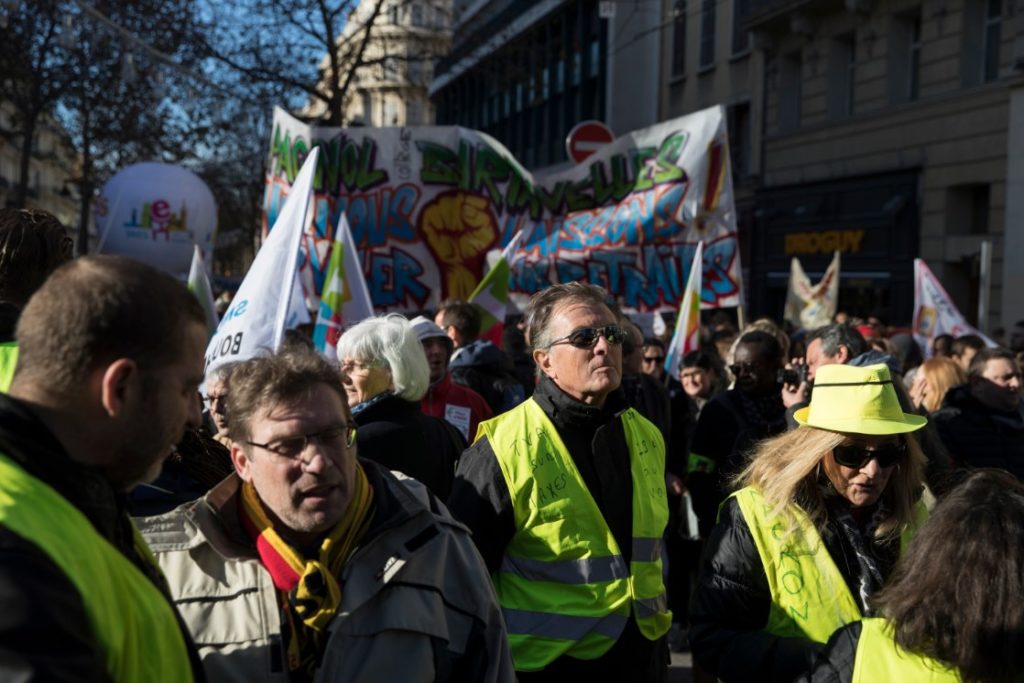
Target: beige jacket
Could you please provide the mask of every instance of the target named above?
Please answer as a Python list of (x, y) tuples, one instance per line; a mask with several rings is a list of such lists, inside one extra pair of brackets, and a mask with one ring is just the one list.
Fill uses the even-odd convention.
[[(484, 565), (467, 531), (418, 481), (398, 478), (371, 462), (361, 460), (375, 493), (375, 514), (366, 539), (343, 570), (343, 604), (333, 623), (317, 681), (514, 681), (514, 674), (501, 613)], [(163, 515), (138, 520), (138, 524), (169, 580), (172, 596), (197, 644), (210, 681), (288, 681), (280, 633), (281, 617), (271, 576), (261, 565), (237, 515), (240, 480), (234, 474), (202, 498)]]

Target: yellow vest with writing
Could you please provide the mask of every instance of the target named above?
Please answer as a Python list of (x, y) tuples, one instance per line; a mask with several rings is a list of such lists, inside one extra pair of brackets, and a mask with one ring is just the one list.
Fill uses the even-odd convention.
[[(842, 575), (824, 544), (819, 533), (802, 509), (793, 504), (789, 509), (797, 521), (797, 529), (788, 536), (784, 535), (785, 521), (773, 515), (758, 489), (748, 486), (733, 494), (751, 532), (766, 574), (773, 601), (765, 631), (783, 637), (801, 637), (825, 644), (834, 631), (845, 624), (861, 619), (861, 613)], [(914, 509), (913, 522), (901, 539), (901, 549), (928, 515), (924, 505), (919, 500)]]
[(895, 643), (890, 626), (884, 619), (870, 618), (862, 621), (862, 629), (855, 657), (851, 683), (876, 683), (890, 681), (912, 681), (916, 683), (961, 683), (959, 672), (927, 657), (905, 651)]
[[(114, 681), (179, 683), (193, 680), (190, 661), (184, 638), (170, 603), (141, 571), (97, 531), (83, 514), (48, 485), (32, 476), (4, 455), (0, 454), (0, 524), (39, 547), (61, 570), (78, 591), (96, 639), (106, 656), (106, 675)], [(156, 562), (134, 526), (136, 552), (156, 567)]]
[(672, 623), (662, 578), (662, 537), (668, 517), (664, 475), (664, 441), (658, 429), (631, 408), (620, 416), (629, 450), (632, 476), (632, 529), (631, 560), (628, 566), (608, 526), (555, 427), (532, 398), (520, 406), (480, 425), (479, 433), (488, 437), (509, 490), (514, 512), (516, 532), (493, 579), (506, 622), (516, 670), (538, 671), (563, 654), (580, 659), (596, 659), (612, 648), (632, 613), (643, 636), (653, 641), (665, 634)]

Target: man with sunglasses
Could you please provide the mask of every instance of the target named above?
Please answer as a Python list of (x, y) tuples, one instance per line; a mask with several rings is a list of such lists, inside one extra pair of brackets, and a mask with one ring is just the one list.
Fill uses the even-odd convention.
[(662, 577), (662, 536), (668, 517), (664, 478), (665, 442), (656, 427), (628, 406), (621, 391), (623, 330), (606, 302), (606, 292), (592, 285), (575, 282), (551, 286), (533, 296), (527, 311), (533, 357), (542, 375), (533, 396), (515, 409), (481, 424), (479, 438), (462, 456), (449, 504), (453, 513), (468, 525), (491, 573), (507, 625), (514, 663), (521, 681), (583, 679), (658, 681), (666, 677), (668, 651), (663, 639), (671, 624)]
[(232, 369), (228, 409), (234, 473), (203, 498), (164, 515), (141, 520), (141, 528), (166, 574), (173, 597), (198, 645), (210, 681), (375, 681), (446, 680), (456, 672), (465, 680), (512, 681), (514, 676), (501, 614), (484, 566), (467, 532), (420, 482), (399, 478), (374, 462), (356, 457), (356, 427), (337, 370), (313, 351), (297, 345), (278, 354), (241, 362)]

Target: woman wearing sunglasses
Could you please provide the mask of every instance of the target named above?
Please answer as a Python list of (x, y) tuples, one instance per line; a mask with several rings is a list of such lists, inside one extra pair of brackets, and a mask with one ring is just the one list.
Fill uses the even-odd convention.
[(926, 425), (926, 418), (902, 412), (887, 366), (826, 365), (819, 369), (810, 405), (794, 413), (800, 427), (761, 443), (734, 483), (737, 489), (720, 508), (719, 520), (708, 541), (691, 610), (691, 643), (696, 662), (725, 681), (789, 681), (810, 667), (832, 632), (844, 625), (870, 615), (867, 599), (884, 584), (900, 552), (901, 546), (927, 515), (920, 499), (925, 457), (910, 433)]

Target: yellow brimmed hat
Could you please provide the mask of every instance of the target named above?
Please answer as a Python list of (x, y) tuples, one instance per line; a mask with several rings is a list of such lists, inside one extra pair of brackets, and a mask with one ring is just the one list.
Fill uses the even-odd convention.
[(836, 432), (878, 435), (884, 435), (911, 432), (921, 428), (927, 423), (927, 418), (917, 415), (904, 413), (899, 402), (888, 367), (883, 364), (860, 367), (832, 363), (817, 369), (810, 405), (793, 413), (798, 424)]

